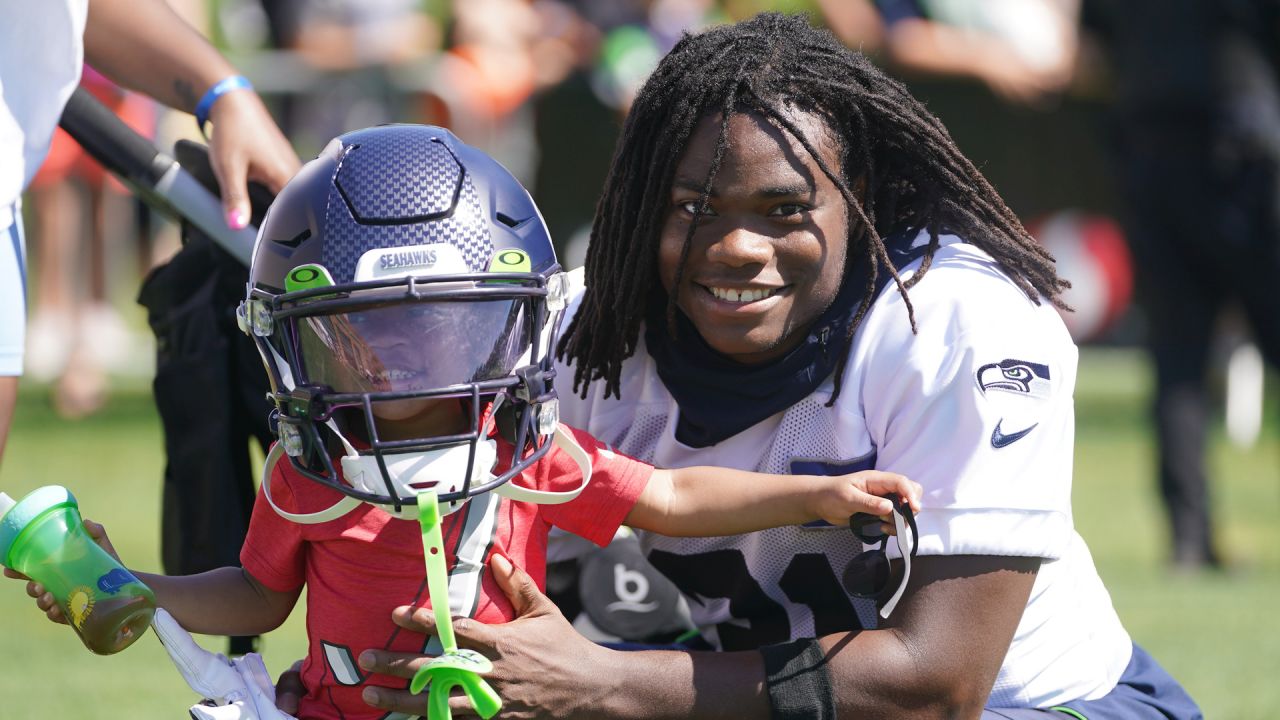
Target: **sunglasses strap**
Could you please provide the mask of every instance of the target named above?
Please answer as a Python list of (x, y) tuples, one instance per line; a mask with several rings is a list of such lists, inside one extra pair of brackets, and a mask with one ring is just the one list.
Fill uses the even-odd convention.
[[(904, 565), (902, 577), (893, 595), (885, 602), (880, 611), (881, 617), (887, 619), (900, 599), (906, 588), (910, 577), (912, 559), (916, 553), (918, 543), (916, 522), (910, 507), (902, 503), (894, 503), (893, 517), (896, 531), (896, 541), (901, 552)], [(904, 547), (910, 547), (909, 551), (902, 551)], [(887, 548), (888, 539), (884, 539)]]

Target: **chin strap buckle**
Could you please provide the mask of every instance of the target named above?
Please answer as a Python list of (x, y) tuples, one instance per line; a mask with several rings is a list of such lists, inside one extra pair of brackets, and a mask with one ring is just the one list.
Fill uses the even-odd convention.
[(319, 420), (326, 405), (317, 398), (325, 391), (321, 388), (312, 386), (299, 386), (290, 391), (287, 395), (276, 395), (277, 399), (282, 411), (283, 415), (289, 418)]
[(569, 274), (565, 272), (558, 272), (548, 277), (546, 283), (547, 294), (546, 299), (547, 310), (554, 313), (565, 309), (570, 292)]
[(236, 313), (237, 324), (241, 332), (252, 337), (271, 337), (273, 329), (273, 320), (268, 305), (261, 300), (251, 298), (242, 302), (237, 306)]
[(317, 399), (323, 391), (320, 387), (300, 386), (285, 394), (273, 394), (269, 397), (277, 404), (277, 410), (273, 411), (273, 419), (278, 431), (278, 435), (286, 453), (292, 457), (301, 457), (304, 453), (305, 444), (300, 425), (303, 421), (318, 420), (323, 413), (326, 405)]
[(527, 365), (514, 369), (513, 374), (518, 378), (519, 382), (514, 392), (516, 398), (528, 404), (538, 404), (554, 399), (547, 381), (547, 375), (539, 365)]
[(553, 376), (535, 364), (514, 369), (513, 374), (518, 378), (519, 382), (514, 392), (516, 398), (532, 408), (534, 415), (533, 420), (537, 433), (543, 436), (552, 435), (559, 423), (558, 400), (549, 380)]

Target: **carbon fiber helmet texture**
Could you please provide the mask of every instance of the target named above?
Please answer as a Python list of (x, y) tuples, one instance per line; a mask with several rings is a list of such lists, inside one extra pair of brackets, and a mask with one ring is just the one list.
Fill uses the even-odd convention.
[(270, 208), (259, 231), (250, 277), (251, 286), (277, 293), (283, 291), (285, 275), (302, 264), (323, 264), (337, 284), (352, 282), (357, 261), (368, 250), (440, 243), (452, 244), (460, 250), (471, 272), (485, 272), (496, 253), (516, 247), (529, 255), (532, 272), (551, 272), (557, 265), (547, 228), (526, 190), (505, 168), (481, 151), (465, 144), (445, 128), (405, 124), (379, 126), (350, 132), (336, 138), (286, 185)]
[[(482, 152), (465, 144), (443, 128), (417, 125), (385, 125), (352, 132), (334, 139), (284, 187), (260, 226), (250, 273), (249, 299), (239, 310), (268, 371), (280, 439), (293, 468), (305, 477), (366, 502), (395, 508), (416, 503), (416, 495), (398, 484), (403, 472), (416, 473), (414, 457), (469, 443), (468, 469), (487, 435), (484, 416), (473, 414), (470, 431), (440, 436), (424, 422), (415, 437), (381, 440), (376, 420), (358, 411), (353, 405), (447, 398), (474, 398), (500, 407), (501, 421), (520, 450), (517, 461), (483, 484), (486, 492), (510, 480), (546, 454), (556, 409), (552, 358), (561, 308), (548, 306), (552, 291), (563, 287), (548, 230), (528, 193), (504, 167)], [(354, 276), (359, 260), (371, 251), (444, 244), (456, 246), (474, 283), (418, 281), (397, 275), (373, 280), (378, 288), (429, 287), (428, 296), (397, 301), (452, 304), (461, 314), (463, 302), (489, 303), (508, 310), (501, 325), (476, 329), (475, 337), (493, 340), (492, 348), (480, 346), (479, 364), (463, 369), (469, 378), (395, 389), (386, 381), (371, 389), (344, 386), (340, 391), (309, 377), (304, 353), (327, 349), (304, 346), (300, 329), (311, 316), (344, 314), (365, 299), (339, 292), (299, 298), (286, 292), (286, 279), (298, 266), (322, 265), (337, 284), (359, 289)], [(357, 488), (342, 478), (344, 464), (365, 462), (370, 455), (380, 458), (375, 466), (385, 489)], [(420, 357), (397, 357), (411, 375), (420, 372), (436, 353), (450, 352), (449, 338), (430, 338), (416, 345)], [(505, 270), (518, 266), (521, 278), (483, 283), (496, 258), (510, 250), (522, 251), (521, 261), (495, 264)], [(474, 487), (468, 484), (439, 496), (448, 504), (470, 498)], [(354, 451), (347, 435), (367, 446)], [(409, 465), (382, 461), (393, 456)], [(457, 272), (456, 256), (448, 272)]]

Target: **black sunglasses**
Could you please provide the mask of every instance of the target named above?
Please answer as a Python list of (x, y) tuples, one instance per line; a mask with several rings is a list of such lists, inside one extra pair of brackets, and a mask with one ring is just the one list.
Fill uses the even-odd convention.
[(909, 580), (911, 560), (917, 553), (918, 535), (914, 513), (902, 497), (891, 497), (897, 542), (900, 552), (909, 527), (909, 551), (903, 551), (903, 570), (902, 577), (895, 590), (887, 597), (893, 573), (892, 566), (887, 554), (889, 534), (882, 529), (880, 517), (865, 513), (855, 513), (849, 517), (849, 529), (865, 545), (879, 544), (878, 548), (868, 549), (853, 558), (845, 569), (842, 580), (844, 588), (851, 596), (874, 599), (881, 606), (880, 615), (886, 619), (894, 608)]

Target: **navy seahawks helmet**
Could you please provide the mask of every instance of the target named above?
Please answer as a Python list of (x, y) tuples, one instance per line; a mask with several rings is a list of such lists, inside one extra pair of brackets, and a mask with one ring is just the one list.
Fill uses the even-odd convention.
[[(254, 250), (247, 299), (239, 311), (242, 328), (254, 338), (269, 375), (280, 443), (293, 466), (304, 476), (397, 514), (416, 505), (416, 491), (430, 484), (449, 512), (474, 495), (498, 488), (545, 453), (558, 420), (552, 354), (567, 288), (544, 222), (524, 187), (499, 163), (442, 128), (416, 125), (386, 125), (350, 132), (335, 139), (282, 189), (263, 221)], [(380, 437), (375, 419), (383, 403), (446, 398), (460, 400), (470, 416), (470, 429), (428, 437)], [(397, 477), (424, 457), (447, 451), (466, 460), (450, 480)], [(491, 429), (485, 419), (493, 418), (516, 449), (510, 469), (491, 475), (493, 456), (482, 451)], [(356, 482), (357, 466), (372, 476)], [(334, 468), (339, 459), (347, 482)]]

